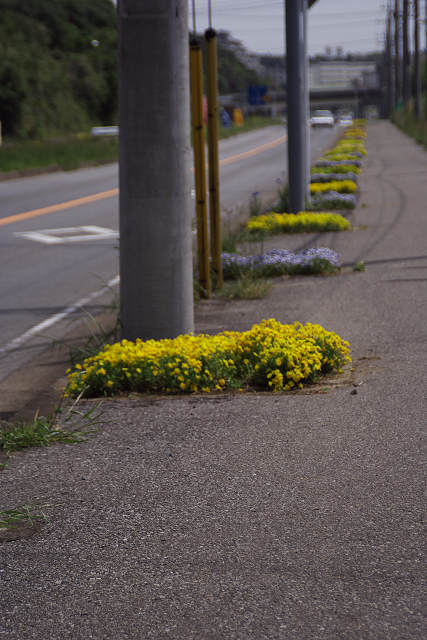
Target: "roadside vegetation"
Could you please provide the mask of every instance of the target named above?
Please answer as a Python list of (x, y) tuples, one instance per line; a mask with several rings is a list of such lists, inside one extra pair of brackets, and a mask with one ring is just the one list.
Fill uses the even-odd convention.
[(424, 118), (418, 119), (413, 111), (407, 111), (406, 109), (394, 110), (391, 116), (391, 121), (405, 133), (414, 139), (417, 143), (422, 145), (427, 149), (427, 120)]
[[(284, 249), (275, 249), (265, 253), (262, 249), (265, 238), (275, 234), (304, 233), (316, 233), (351, 230), (350, 221), (339, 212), (324, 211), (327, 205), (332, 209), (346, 209), (355, 207), (355, 195), (358, 189), (357, 183), (360, 172), (361, 160), (366, 154), (364, 143), (366, 135), (363, 122), (359, 121), (356, 127), (347, 129), (335, 147), (325, 153), (312, 169), (311, 180), (311, 201), (306, 203), (309, 210), (294, 214), (286, 213), (288, 206), (288, 188), (279, 180), (278, 199), (270, 209), (263, 213), (261, 201), (257, 192), (252, 193), (249, 204), (249, 218), (244, 228), (232, 234), (228, 233), (224, 236), (222, 258), (224, 278), (235, 283), (259, 280), (269, 282), (265, 279), (276, 276), (313, 275), (325, 275), (339, 272), (341, 264), (339, 254), (328, 248), (311, 248), (297, 253)], [(261, 250), (254, 255), (249, 247), (256, 242), (261, 243)], [(344, 153), (345, 157), (340, 157)]]
[(83, 166), (103, 164), (116, 161), (118, 156), (118, 143), (117, 138), (108, 137), (104, 138), (91, 136), (87, 134), (56, 140), (35, 140), (19, 141), (5, 144), (0, 147), (0, 172), (22, 172), (38, 170), (71, 170)]
[(183, 335), (173, 339), (124, 341), (107, 347), (94, 357), (87, 359), (70, 372), (66, 395), (92, 397), (128, 392), (181, 393), (260, 389), (278, 391), (299, 388), (316, 381), (320, 376), (333, 371), (340, 371), (343, 365), (351, 361), (349, 354), (349, 345), (336, 334), (325, 330), (319, 325), (296, 323), (292, 325), (285, 325), (273, 319), (268, 319), (244, 332), (228, 331), (215, 335)]
[(331, 249), (323, 248), (311, 248), (296, 253), (283, 249), (275, 249), (269, 252), (256, 255), (242, 256), (236, 253), (222, 253), (224, 279), (240, 278), (244, 276), (249, 276), (253, 279), (286, 275), (308, 275), (334, 273), (339, 270), (340, 262), (338, 254)]
[(235, 279), (224, 282), (222, 288), (218, 291), (215, 292), (215, 296), (228, 300), (246, 299), (247, 300), (264, 298), (269, 294), (272, 288), (272, 284), (269, 280), (262, 278), (258, 274), (251, 271), (247, 272), (241, 272), (239, 271)]
[[(22, 140), (6, 143), (0, 147), (0, 173), (15, 172), (23, 172), (35, 170), (71, 170), (79, 167), (99, 165), (118, 161), (118, 138), (110, 136), (93, 136), (88, 133), (74, 135), (48, 140)], [(246, 117), (242, 126), (233, 123), (228, 129), (220, 125), (219, 132), (220, 138), (225, 138), (247, 132), (255, 129), (282, 123), (281, 119), (257, 116)]]
[(247, 224), (247, 229), (249, 233), (254, 239), (258, 239), (260, 234), (265, 235), (281, 233), (292, 233), (328, 231), (342, 231), (350, 229), (350, 222), (340, 214), (336, 213), (321, 212), (317, 213), (309, 212), (300, 212), (296, 214), (282, 213), (283, 214), (271, 212), (255, 217), (251, 217)]
[[(349, 354), (349, 345), (337, 335), (317, 325), (284, 325), (274, 319), (268, 319), (246, 332), (224, 332), (217, 335), (183, 335), (171, 340), (123, 341), (106, 345), (98, 353), (79, 362), (67, 371), (68, 381), (64, 397), (99, 397), (131, 392), (166, 393), (185, 393), (261, 389), (273, 391), (288, 391), (315, 382), (320, 376), (333, 371), (341, 371), (342, 366), (351, 361)], [(245, 231), (225, 234), (222, 257), (225, 285), (216, 295), (232, 299), (241, 298), (255, 298), (267, 294), (271, 284), (269, 278), (274, 276), (336, 273), (340, 268), (340, 258), (333, 250), (326, 248), (314, 248), (295, 253), (279, 249), (255, 255), (242, 255), (238, 250), (241, 245), (251, 239), (247, 227)], [(331, 220), (337, 223), (337, 229), (349, 228), (349, 223), (343, 216), (327, 212), (291, 214), (259, 214), (260, 204), (257, 193), (252, 193), (249, 224), (256, 225), (265, 220), (289, 220), (308, 221), (306, 225), (299, 226), (298, 231), (306, 230), (316, 219), (323, 230), (330, 230)], [(364, 156), (364, 130), (361, 122), (359, 128), (346, 131), (340, 143), (354, 164), (348, 165), (348, 160), (322, 160), (319, 168), (342, 166), (360, 169), (360, 158)], [(281, 201), (285, 203), (286, 189), (281, 186)], [(259, 241), (260, 229), (254, 235), (253, 240)], [(365, 266), (360, 262), (354, 270), (362, 270)], [(288, 226), (295, 232), (295, 222)], [(262, 238), (266, 234), (261, 224)]]
[(82, 412), (77, 408), (79, 397), (64, 413), (60, 408), (53, 414), (46, 417), (39, 416), (37, 411), (32, 420), (13, 423), (0, 420), (0, 454), (4, 455), (5, 461), (1, 463), (0, 468), (4, 468), (11, 455), (17, 451), (35, 447), (44, 447), (59, 443), (74, 444), (83, 442), (97, 431), (97, 426), (100, 420), (99, 404)]
[(39, 506), (35, 505), (23, 505), (18, 507), (4, 510), (0, 510), (0, 530), (13, 528), (25, 524), (33, 526), (40, 521), (49, 521), (43, 509), (52, 505), (43, 505)]
[[(118, 148), (117, 138), (98, 139), (91, 136), (90, 131), (93, 126), (117, 124), (118, 118), (117, 89), (117, 26), (116, 9), (112, 0), (94, 0), (86, 4), (80, 0), (58, 0), (54, 3), (43, 0), (29, 0), (23, 3), (12, 0), (0, 0), (0, 118), (2, 125), (3, 146), (0, 146), (0, 172), (57, 169), (72, 169), (82, 166), (101, 164), (117, 160)], [(266, 79), (244, 65), (234, 52), (218, 42), (218, 74), (220, 95), (246, 91), (249, 85), (265, 84)], [(221, 136), (225, 137), (281, 121), (259, 117), (247, 118), (242, 127), (232, 126), (228, 129), (221, 127)]]

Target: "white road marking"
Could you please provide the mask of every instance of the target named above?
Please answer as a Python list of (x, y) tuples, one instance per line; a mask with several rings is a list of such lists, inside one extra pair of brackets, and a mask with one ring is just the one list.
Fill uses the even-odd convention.
[(120, 277), (117, 275), (108, 282), (106, 286), (99, 290), (90, 294), (64, 309), (64, 311), (57, 313), (34, 326), (21, 335), (15, 338), (3, 347), (0, 348), (0, 357), (6, 355), (7, 353), (16, 349), (29, 340), (69, 316), (82, 308), (111, 289), (111, 288), (119, 283)]
[(46, 229), (37, 231), (19, 232), (14, 232), (14, 236), (23, 238), (46, 244), (60, 244), (114, 238), (118, 238), (118, 232), (112, 229), (93, 225), (87, 225), (83, 226), (54, 229)]

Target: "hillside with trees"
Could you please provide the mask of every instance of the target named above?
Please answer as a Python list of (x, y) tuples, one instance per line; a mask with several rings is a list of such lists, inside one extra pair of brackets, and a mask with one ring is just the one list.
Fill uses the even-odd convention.
[(78, 0), (26, 0), (22, 3), (15, 0), (0, 0), (0, 116), (4, 136), (24, 139), (37, 138), (84, 130), (92, 124), (113, 123), (117, 118), (117, 79), (116, 64), (117, 36), (115, 7), (110, 0), (92, 0), (85, 2)]
[[(24, 0), (0, 0), (0, 117), (4, 137), (11, 139), (42, 139), (77, 132), (88, 131), (92, 125), (117, 124), (117, 32), (116, 9), (111, 0)], [(247, 67), (233, 51), (218, 45), (218, 63), (219, 93), (246, 92), (248, 85), (263, 82), (255, 71)]]

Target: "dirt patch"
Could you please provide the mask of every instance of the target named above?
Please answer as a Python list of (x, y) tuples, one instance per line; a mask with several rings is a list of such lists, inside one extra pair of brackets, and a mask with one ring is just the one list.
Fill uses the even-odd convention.
[(17, 523), (10, 526), (4, 528), (0, 528), (0, 543), (4, 542), (8, 542), (25, 539), (29, 539), (41, 531), (43, 525), (39, 523), (29, 524), (31, 523), (23, 522), (21, 523)]

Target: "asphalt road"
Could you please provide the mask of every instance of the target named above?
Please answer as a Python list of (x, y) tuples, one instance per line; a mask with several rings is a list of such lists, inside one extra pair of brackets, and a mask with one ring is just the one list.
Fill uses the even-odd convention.
[[(92, 315), (112, 302), (117, 283), (118, 265), (118, 177), (117, 164), (68, 172), (60, 172), (0, 182), (0, 300), (0, 379), (21, 366), (36, 353), (56, 339), (60, 339), (69, 328), (70, 320), (82, 314), (80, 302)], [(257, 190), (264, 201), (275, 199), (278, 187), (277, 179), (285, 180), (287, 172), (286, 130), (282, 127), (276, 126), (254, 131), (221, 141), (220, 148), (222, 209), (224, 216), (233, 215), (247, 208), (251, 194)], [(333, 142), (338, 130), (314, 130), (312, 137), (312, 156), (316, 157)], [(59, 245), (51, 242), (57, 237), (63, 240)], [(58, 313), (66, 316), (59, 322)], [(84, 228), (88, 226), (105, 230)], [(98, 295), (106, 287), (106, 293)]]

